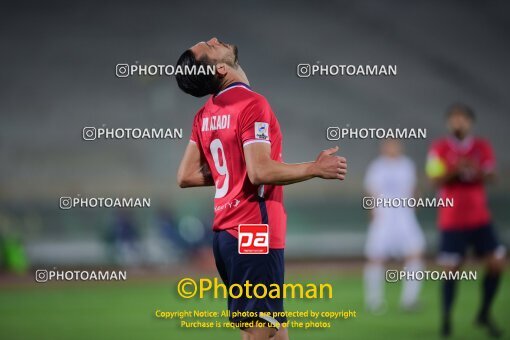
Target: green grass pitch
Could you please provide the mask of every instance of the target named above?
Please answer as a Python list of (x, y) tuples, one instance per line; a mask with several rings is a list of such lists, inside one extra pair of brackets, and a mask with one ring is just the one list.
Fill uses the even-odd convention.
[[(43, 284), (0, 285), (0, 339), (205, 339), (239, 339), (239, 331), (230, 329), (183, 329), (179, 327), (179, 321), (159, 319), (154, 316), (155, 309), (170, 311), (183, 310), (223, 310), (226, 304), (224, 300), (198, 299), (186, 300), (178, 297), (175, 289), (176, 283), (181, 277), (171, 277), (159, 279), (131, 279), (126, 282), (86, 283), (71, 282)], [(309, 309), (321, 311), (357, 310), (357, 318), (332, 321), (331, 328), (306, 330), (293, 328), (289, 330), (291, 339), (426, 339), (438, 339), (439, 282), (424, 282), (422, 294), (422, 310), (412, 314), (403, 313), (398, 307), (400, 284), (386, 284), (387, 312), (380, 316), (369, 315), (363, 310), (362, 283), (360, 270), (344, 274), (340, 268), (336, 274), (321, 272), (306, 275), (295, 272), (288, 272), (287, 281), (292, 283), (325, 282), (331, 283), (334, 288), (333, 300), (286, 300), (286, 310), (304, 310)], [(472, 322), (479, 303), (482, 274), (479, 270), (477, 282), (469, 281), (460, 282), (455, 306), (453, 339), (485, 339), (485, 332), (475, 327)], [(504, 338), (510, 338), (510, 329), (506, 309), (510, 304), (510, 280), (505, 276), (494, 309), (495, 319), (505, 331)]]

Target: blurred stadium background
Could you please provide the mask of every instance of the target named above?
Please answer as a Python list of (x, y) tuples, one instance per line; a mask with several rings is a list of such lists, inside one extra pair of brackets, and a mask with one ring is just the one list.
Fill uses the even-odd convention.
[[(174, 64), (181, 52), (196, 42), (215, 36), (239, 46), (240, 61), (254, 89), (267, 97), (279, 119), (284, 137), (284, 160), (290, 162), (312, 160), (319, 151), (334, 144), (326, 140), (327, 126), (427, 128), (429, 139), (404, 142), (408, 154), (418, 165), (421, 196), (433, 197), (434, 191), (422, 173), (429, 141), (445, 134), (443, 111), (453, 101), (463, 101), (474, 107), (478, 116), (475, 133), (488, 137), (495, 147), (500, 177), (489, 189), (490, 204), (502, 241), (510, 244), (510, 155), (506, 150), (510, 123), (508, 85), (510, 52), (508, 2), (434, 1), (415, 3), (404, 1), (325, 2), (320, 4), (227, 1), (220, 4), (208, 2), (76, 2), (53, 1), (41, 3), (8, 3), (0, 13), (2, 50), (0, 76), (0, 236), (3, 246), (0, 262), (0, 338), (34, 338), (41, 329), (48, 339), (59, 324), (62, 337), (90, 337), (92, 321), (100, 331), (112, 325), (111, 333), (97, 333), (97, 338), (126, 334), (136, 337), (166, 335), (200, 337), (203, 331), (183, 332), (150, 316), (156, 307), (184, 308), (185, 304), (173, 295), (175, 279), (187, 273), (215, 275), (208, 246), (212, 213), (212, 189), (180, 190), (175, 183), (176, 170), (189, 136), (193, 115), (203, 103), (180, 92), (173, 77), (115, 77), (116, 63)], [(286, 188), (286, 205), (289, 219), (287, 257), (293, 281), (305, 280), (307, 271), (315, 267), (318, 278), (332, 278), (339, 293), (335, 308), (362, 310), (361, 257), (368, 218), (361, 207), (362, 181), (367, 164), (379, 153), (377, 140), (340, 140), (341, 153), (349, 160), (349, 179), (339, 184), (316, 180)], [(424, 298), (427, 302), (424, 315), (408, 316), (395, 311), (379, 318), (365, 315), (354, 322), (343, 321), (330, 332), (317, 330), (313, 338), (335, 338), (339, 333), (360, 339), (388, 324), (388, 336), (407, 338), (422, 329), (425, 338), (436, 335), (437, 283), (425, 283)], [(128, 267), (129, 284), (65, 284), (43, 287), (33, 284), (32, 270), (54, 266), (68, 268)], [(296, 65), (301, 63), (346, 64), (398, 64), (398, 77), (296, 77)], [(184, 128), (183, 140), (118, 140), (82, 141), (81, 134), (83, 127)], [(151, 197), (151, 208), (116, 211), (112, 209), (58, 209), (59, 196)], [(417, 214), (428, 239), (428, 258), (433, 259), (437, 241), (434, 210), (422, 208)], [(458, 303), (475, 308), (478, 288), (469, 282)], [(15, 332), (16, 327), (28, 327), (24, 314), (36, 315), (33, 331)], [(502, 289), (496, 309), (501, 311), (510, 301), (507, 289)], [(471, 323), (471, 314), (459, 315), (459, 322)], [(221, 336), (237, 338), (237, 332), (218, 331)], [(315, 303), (317, 308), (330, 309), (333, 302)], [(388, 295), (396, 300), (398, 289), (391, 287)], [(224, 302), (213, 301), (208, 306), (223, 308)], [(466, 332), (462, 338), (482, 336)], [(305, 308), (293, 300), (288, 305)]]

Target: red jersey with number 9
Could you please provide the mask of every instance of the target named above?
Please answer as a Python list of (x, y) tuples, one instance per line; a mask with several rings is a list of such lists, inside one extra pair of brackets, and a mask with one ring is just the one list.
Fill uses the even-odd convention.
[(196, 143), (212, 174), (216, 189), (214, 201), (215, 216), (213, 226), (213, 231), (226, 230), (237, 238), (239, 224), (269, 224), (269, 248), (280, 249), (285, 248), (286, 214), (283, 204), (283, 187), (278, 185), (253, 185), (248, 178), (243, 148), (250, 143), (268, 143), (271, 147), (271, 159), (282, 162), (282, 136), (278, 121), (269, 104), (263, 96), (251, 90), (249, 86), (243, 83), (234, 83), (209, 99), (197, 113), (194, 119), (190, 141)]

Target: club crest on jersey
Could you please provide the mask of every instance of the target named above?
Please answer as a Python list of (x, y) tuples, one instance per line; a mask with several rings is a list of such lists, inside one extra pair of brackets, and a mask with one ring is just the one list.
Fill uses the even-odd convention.
[(269, 124), (264, 122), (255, 122), (255, 138), (258, 139), (265, 140), (269, 140)]

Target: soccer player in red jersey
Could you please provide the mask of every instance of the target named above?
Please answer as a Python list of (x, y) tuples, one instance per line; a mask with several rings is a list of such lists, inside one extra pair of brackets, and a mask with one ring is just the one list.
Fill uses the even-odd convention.
[[(346, 158), (333, 155), (338, 151), (338, 147), (322, 151), (313, 163), (285, 164), (282, 159), (282, 136), (279, 123), (269, 104), (265, 98), (251, 89), (246, 75), (238, 61), (237, 47), (212, 38), (206, 42), (200, 42), (184, 52), (176, 63), (184, 69), (210, 65), (215, 65), (215, 74), (180, 75), (176, 76), (178, 85), (183, 91), (196, 97), (210, 96), (204, 105), (195, 115), (190, 140), (183, 157), (178, 171), (177, 180), (180, 187), (215, 186), (214, 208), (215, 216), (213, 225), (214, 235), (213, 249), (218, 272), (226, 285), (243, 284), (247, 281), (254, 285), (259, 284), (283, 284), (284, 276), (283, 252), (285, 247), (286, 213), (283, 204), (283, 186), (315, 178), (344, 180), (347, 171)], [(270, 317), (283, 311), (283, 298), (266, 298), (262, 299), (241, 297), (237, 299), (228, 298), (228, 307), (231, 312), (261, 312), (270, 314), (257, 319), (267, 327), (241, 327), (243, 339), (288, 339), (286, 328), (279, 329), (279, 324), (286, 321), (285, 317)], [(267, 254), (241, 254), (238, 250), (238, 228), (239, 224), (267, 224), (269, 228), (269, 250)], [(231, 318), (231, 322), (249, 324), (251, 318)]]
[[(490, 335), (496, 337), (501, 333), (490, 319), (489, 311), (496, 293), (504, 265), (505, 249), (498, 241), (492, 225), (484, 185), (494, 177), (495, 157), (490, 143), (486, 140), (472, 135), (471, 130), (475, 117), (472, 109), (462, 104), (454, 104), (447, 112), (447, 125), (452, 135), (435, 141), (430, 148), (426, 165), (427, 174), (439, 188), (439, 197), (453, 199), (453, 207), (440, 207), (438, 213), (438, 223), (441, 235), (439, 262), (446, 270), (453, 271), (459, 270), (468, 247), (473, 246), (477, 255), (484, 258), (487, 270), (483, 282), (483, 290), (482, 303), (476, 321), (480, 325), (486, 327)], [(451, 310), (455, 293), (456, 281), (447, 279), (443, 282), (442, 301), (443, 322), (441, 332), (445, 337), (451, 334)]]

